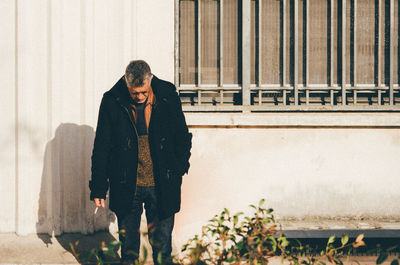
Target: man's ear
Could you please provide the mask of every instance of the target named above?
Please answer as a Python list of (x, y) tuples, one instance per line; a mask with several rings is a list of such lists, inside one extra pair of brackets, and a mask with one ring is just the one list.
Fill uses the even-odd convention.
[(125, 77), (125, 76), (124, 74), (123, 79), (124, 81), (126, 86), (128, 87), (128, 85), (127, 81)]

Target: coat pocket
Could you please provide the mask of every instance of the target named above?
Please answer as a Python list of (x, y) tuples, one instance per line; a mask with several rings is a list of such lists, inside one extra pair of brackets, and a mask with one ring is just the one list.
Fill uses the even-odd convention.
[(168, 180), (171, 184), (180, 186), (182, 182), (182, 175), (180, 175), (177, 171), (169, 169), (167, 169), (167, 178)]

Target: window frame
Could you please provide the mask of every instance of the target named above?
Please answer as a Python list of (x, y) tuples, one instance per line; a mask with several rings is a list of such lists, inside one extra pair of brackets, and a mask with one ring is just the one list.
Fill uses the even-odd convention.
[[(334, 84), (331, 77), (330, 84), (314, 85), (308, 83), (309, 45), (306, 45), (305, 51), (306, 79), (304, 84), (299, 83), (298, 74), (299, 36), (298, 23), (299, 17), (299, 1), (294, 1), (293, 11), (294, 15), (294, 54), (292, 59), (294, 62), (293, 83), (289, 84), (284, 81), (280, 84), (263, 84), (259, 78), (262, 68), (262, 64), (256, 65), (256, 84), (250, 84), (250, 78), (251, 70), (250, 66), (251, 45), (250, 41), (251, 23), (251, 1), (256, 1), (256, 28), (258, 36), (256, 46), (256, 55), (261, 63), (262, 53), (261, 45), (262, 37), (262, 23), (260, 23), (262, 15), (262, 0), (238, 0), (241, 4), (241, 33), (242, 37), (241, 64), (237, 66), (242, 69), (240, 76), (241, 84), (233, 85), (223, 85), (223, 61), (219, 59), (219, 80), (217, 85), (203, 85), (199, 83), (190, 85), (181, 85), (179, 81), (180, 45), (179, 41), (180, 35), (180, 0), (175, 0), (175, 68), (174, 81), (179, 93), (184, 96), (185, 92), (190, 92), (197, 95), (197, 104), (183, 105), (184, 112), (264, 112), (295, 111), (363, 111), (396, 112), (400, 111), (400, 92), (399, 85), (393, 82), (394, 73), (393, 60), (389, 61), (389, 81), (386, 85), (381, 79), (381, 65), (383, 61), (381, 45), (386, 28), (382, 29), (382, 24), (385, 18), (382, 12), (385, 7), (385, 0), (379, 0), (378, 23), (378, 59), (377, 84), (369, 85), (356, 84), (353, 70), (353, 84), (346, 83), (346, 65), (347, 59), (345, 49), (341, 49), (341, 54), (336, 54), (342, 58), (341, 75), (341, 81), (338, 74), (338, 84)], [(390, 0), (389, 8), (390, 14), (388, 25), (389, 33), (389, 58), (393, 58), (394, 50), (394, 0)], [(367, 105), (357, 104), (357, 97), (358, 93), (377, 93), (377, 104)], [(241, 93), (241, 105), (230, 105), (224, 104), (223, 96), (225, 92)], [(207, 105), (202, 103), (202, 94), (210, 92), (219, 93), (221, 104)], [(281, 104), (271, 105), (263, 104), (263, 96), (267, 93), (282, 93)], [(219, 11), (219, 32), (218, 36), (220, 56), (222, 53), (222, 34), (223, 30), (222, 13), (224, 0), (217, 0)], [(327, 93), (328, 100), (327, 104), (314, 105), (310, 103), (310, 96), (314, 93)], [(340, 2), (342, 6), (346, 6), (346, 2), (351, 0), (327, 0), (331, 9), (330, 20), (332, 37), (333, 35), (333, 5)], [(289, 15), (286, 6), (289, 0), (281, 0), (283, 7), (283, 39), (287, 33), (285, 24)], [(346, 8), (337, 8), (338, 17), (343, 29), (347, 23)], [(356, 35), (357, 23), (356, 16), (357, 8), (353, 8), (352, 14), (354, 21), (351, 30), (354, 43), (356, 43)], [(309, 12), (306, 12), (306, 43), (309, 43)], [(342, 30), (341, 35), (341, 46), (345, 48), (347, 30)], [(201, 62), (196, 62), (196, 77), (200, 80)], [(344, 96), (335, 104), (335, 97), (340, 94)], [(333, 49), (333, 36), (327, 49)], [(198, 20), (198, 27), (195, 34), (199, 34), (201, 24)], [(357, 44), (352, 44), (353, 53), (357, 51)], [(283, 65), (287, 55), (284, 47), (283, 58)], [(197, 6), (202, 0), (193, 0)], [(306, 10), (308, 10), (309, 2), (305, 0)], [(282, 45), (292, 45), (284, 40)], [(300, 98), (302, 94), (306, 95), (302, 102)], [(352, 0), (352, 4), (357, 5), (357, 0)], [(349, 94), (353, 96), (351, 102), (348, 98)], [(282, 75), (291, 74), (285, 73), (285, 66)], [(356, 57), (350, 58), (356, 61)], [(329, 64), (333, 64), (332, 58)], [(198, 51), (195, 56), (199, 57)], [(385, 95), (387, 99), (382, 100)]]

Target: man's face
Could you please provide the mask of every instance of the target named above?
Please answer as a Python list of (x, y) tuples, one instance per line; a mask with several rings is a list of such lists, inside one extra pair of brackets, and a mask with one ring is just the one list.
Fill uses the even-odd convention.
[(135, 103), (144, 103), (148, 97), (149, 96), (150, 84), (150, 80), (146, 79), (143, 82), (143, 86), (138, 87), (130, 86), (127, 84), (128, 89), (131, 97)]

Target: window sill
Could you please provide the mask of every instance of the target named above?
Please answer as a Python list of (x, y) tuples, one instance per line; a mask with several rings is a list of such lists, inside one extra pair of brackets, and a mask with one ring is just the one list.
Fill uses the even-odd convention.
[(344, 127), (349, 128), (353, 127), (362, 128), (400, 128), (400, 113), (395, 112), (385, 113), (381, 113), (373, 112), (369, 113), (349, 112), (312, 112), (258, 113), (208, 113), (186, 112), (185, 115), (187, 123), (190, 127), (325, 127), (340, 128)]

